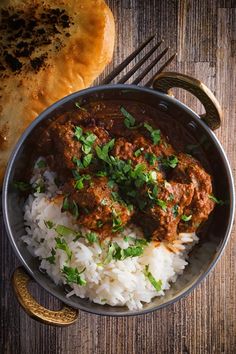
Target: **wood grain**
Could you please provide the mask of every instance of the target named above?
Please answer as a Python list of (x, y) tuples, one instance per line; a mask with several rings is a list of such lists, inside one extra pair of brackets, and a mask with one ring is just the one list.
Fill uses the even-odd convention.
[[(68, 328), (56, 328), (40, 324), (31, 319), (22, 311), (13, 294), (10, 282), (11, 275), (18, 263), (5, 234), (4, 228), (1, 222), (1, 353), (18, 354), (26, 354), (30, 353), (41, 354), (47, 353), (70, 354), (80, 353), (87, 354), (122, 354), (127, 353), (142, 354), (168, 353), (172, 354), (187, 353), (195, 354), (216, 353), (236, 354), (236, 235), (234, 229), (226, 249), (214, 270), (190, 295), (172, 306), (144, 316), (124, 318), (101, 317), (81, 312), (78, 321)], [(126, 57), (142, 41), (151, 34), (157, 33), (159, 38), (165, 38), (165, 44), (170, 46), (170, 53), (178, 51), (178, 57), (169, 69), (195, 76), (211, 88), (219, 100), (224, 112), (224, 120), (222, 126), (216, 133), (226, 151), (235, 176), (236, 160), (236, 102), (235, 98), (236, 86), (236, 0), (188, 0), (169, 0), (163, 1), (153, 0), (109, 0), (108, 2), (116, 18), (117, 38), (113, 63), (107, 68), (103, 76)], [(33, 292), (39, 301), (50, 308), (59, 307), (58, 301), (47, 294), (36, 286), (33, 286)], [(188, 94), (180, 90), (175, 95), (199, 113), (202, 108), (198, 101)]]

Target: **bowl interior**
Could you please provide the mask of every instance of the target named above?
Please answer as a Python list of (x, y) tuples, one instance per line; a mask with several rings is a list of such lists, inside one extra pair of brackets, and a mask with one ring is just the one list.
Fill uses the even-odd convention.
[[(193, 111), (169, 96), (153, 90), (140, 88), (128, 85), (112, 85), (88, 89), (68, 96), (47, 109), (33, 122), (20, 139), (11, 157), (5, 178), (3, 196), (4, 217), (9, 237), (17, 255), (30, 273), (44, 288), (72, 307), (79, 308), (94, 313), (108, 315), (131, 315), (143, 313), (162, 307), (178, 299), (188, 293), (208, 272), (215, 263), (224, 247), (232, 225), (234, 209), (233, 183), (229, 166), (223, 151), (214, 135)], [(55, 285), (49, 277), (39, 271), (39, 262), (31, 256), (21, 239), (24, 234), (23, 206), (24, 202), (21, 195), (13, 188), (13, 181), (20, 180), (26, 169), (33, 144), (41, 132), (46, 129), (48, 124), (58, 116), (74, 107), (74, 102), (86, 103), (91, 101), (117, 99), (134, 100), (154, 106), (164, 119), (175, 119), (182, 123), (201, 145), (208, 159), (214, 180), (215, 195), (221, 199), (228, 202), (224, 205), (216, 207), (198, 244), (193, 249), (189, 258), (189, 264), (183, 273), (166, 293), (164, 297), (156, 298), (149, 304), (145, 304), (141, 311), (130, 311), (124, 307), (114, 307), (97, 305), (87, 300), (76, 297), (66, 298), (65, 288)]]

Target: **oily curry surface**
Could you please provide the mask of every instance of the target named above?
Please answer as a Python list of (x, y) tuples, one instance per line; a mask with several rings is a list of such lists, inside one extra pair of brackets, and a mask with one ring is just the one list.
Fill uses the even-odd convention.
[(212, 193), (212, 182), (210, 174), (205, 170), (200, 162), (190, 155), (183, 152), (183, 138), (177, 128), (165, 122), (147, 106), (141, 105), (136, 102), (105, 101), (93, 103), (83, 107), (77, 104), (74, 110), (63, 115), (54, 121), (40, 139), (37, 148), (37, 153), (46, 158), (48, 164), (52, 170), (57, 172), (58, 180), (64, 195), (63, 209), (68, 211), (75, 215), (79, 224), (96, 232), (101, 239), (115, 235), (131, 222), (141, 227), (147, 237), (158, 242), (163, 241), (171, 242), (178, 238), (179, 232), (194, 232), (205, 222), (214, 207), (214, 203), (209, 197)]

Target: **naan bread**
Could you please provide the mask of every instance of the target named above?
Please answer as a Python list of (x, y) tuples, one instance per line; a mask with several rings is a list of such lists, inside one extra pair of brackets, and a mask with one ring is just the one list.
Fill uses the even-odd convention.
[(1, 86), (0, 91), (0, 184), (2, 184), (5, 168), (11, 152), (20, 135), (36, 116), (47, 107), (59, 99), (75, 91), (88, 87), (101, 72), (112, 57), (114, 44), (114, 20), (111, 11), (103, 0), (0, 0), (0, 36), (1, 40), (0, 71)]

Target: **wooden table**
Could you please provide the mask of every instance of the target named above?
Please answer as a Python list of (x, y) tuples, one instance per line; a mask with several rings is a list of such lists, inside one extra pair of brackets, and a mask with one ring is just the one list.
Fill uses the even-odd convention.
[[(40, 354), (49, 353), (81, 353), (85, 354), (132, 353), (138, 354), (145, 353), (192, 353), (236, 353), (236, 252), (235, 247), (236, 235), (234, 230), (224, 253), (214, 270), (190, 295), (173, 305), (159, 311), (142, 316), (126, 318), (101, 317), (81, 312), (78, 321), (72, 326), (65, 328), (48, 327), (29, 318), (20, 307), (15, 298), (10, 281), (12, 272), (19, 263), (12, 250), (2, 225), (1, 244), (1, 324), (2, 328), (1, 339), (4, 353)], [(215, 93), (224, 111), (224, 120), (221, 127), (216, 133), (225, 149), (234, 171), (236, 166), (236, 38), (236, 0), (188, 0), (159, 0), (108, 0), (116, 20), (117, 38), (113, 62), (107, 71), (122, 60), (147, 37), (156, 32), (159, 38), (165, 38), (165, 45), (170, 46), (170, 53), (177, 51), (179, 56), (169, 69), (192, 75), (201, 80)], [(34, 284), (31, 291), (43, 305), (56, 309), (60, 306), (59, 302)], [(201, 112), (201, 105), (187, 93), (180, 91), (177, 96), (197, 112)]]

